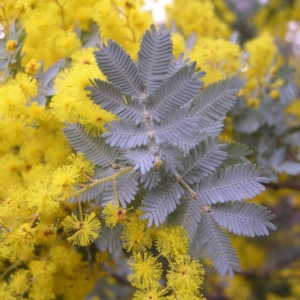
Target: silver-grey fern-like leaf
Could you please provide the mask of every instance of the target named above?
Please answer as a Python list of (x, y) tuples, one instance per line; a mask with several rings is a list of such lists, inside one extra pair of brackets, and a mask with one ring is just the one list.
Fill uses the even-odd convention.
[(231, 166), (223, 170), (222, 168), (219, 172), (215, 172), (200, 182), (196, 187), (196, 191), (198, 196), (205, 205), (215, 204), (215, 203), (219, 202), (223, 203), (229, 201), (239, 201), (252, 198), (266, 188), (260, 183), (268, 183), (269, 179), (260, 176), (262, 169), (257, 170), (255, 164), (251, 165), (251, 163), (237, 164), (233, 167)]
[[(119, 200), (122, 207), (126, 208), (127, 204), (134, 200), (136, 194), (138, 190), (138, 183), (137, 181), (135, 172), (131, 171), (116, 179), (116, 189), (118, 197)], [(115, 197), (112, 182), (109, 182), (108, 186), (105, 189), (103, 193), (103, 202), (104, 204), (111, 201), (116, 198)]]
[(118, 159), (119, 153), (116, 149), (109, 146), (105, 143), (105, 139), (100, 137), (96, 138), (89, 135), (85, 132), (83, 126), (78, 123), (74, 125), (70, 124), (66, 127), (63, 130), (69, 142), (74, 149), (78, 152), (83, 152), (86, 158), (87, 158), (91, 161), (96, 165), (104, 168), (111, 165)]
[(237, 99), (235, 95), (238, 93), (238, 90), (230, 88), (227, 80), (223, 80), (216, 83), (209, 85), (193, 99), (193, 106), (196, 112), (201, 118), (200, 124), (201, 128), (213, 124), (227, 113), (234, 105)]
[[(189, 63), (190, 59), (189, 58), (185, 58), (184, 60), (184, 53), (180, 53), (177, 60), (174, 56), (172, 59), (169, 66), (168, 72), (168, 76), (172, 76), (174, 74), (179, 70), (185, 66), (188, 65), (192, 66), (191, 65), (191, 63)], [(205, 72), (203, 72), (202, 75), (203, 77), (205, 74)]]
[(125, 93), (134, 96), (139, 96), (143, 89), (143, 85), (138, 71), (135, 65), (130, 57), (119, 44), (109, 39), (106, 46), (104, 45), (100, 46), (98, 45), (99, 50), (94, 52), (96, 59), (97, 64), (102, 72), (111, 83), (122, 90)]
[(205, 248), (207, 256), (208, 256), (214, 265), (214, 266), (220, 275), (224, 276), (227, 272), (232, 279), (234, 274), (234, 270), (239, 272), (241, 269), (240, 263), (235, 250), (231, 245), (229, 238), (216, 222), (214, 218), (211, 214), (204, 214), (202, 217), (201, 222), (199, 226), (195, 240), (198, 239), (201, 246)]
[(245, 157), (253, 154), (253, 151), (247, 146), (243, 144), (237, 143), (230, 143), (225, 150), (226, 151), (228, 155), (225, 161), (223, 161), (222, 168), (226, 168), (230, 166), (231, 165), (235, 165), (241, 163), (247, 163), (251, 162)]
[(193, 148), (197, 145), (204, 140), (206, 140), (209, 136), (214, 139), (216, 137), (222, 132), (224, 126), (223, 119), (221, 119), (214, 124), (202, 129), (192, 133), (191, 135), (187, 136), (180, 140), (176, 143), (178, 146), (184, 150), (185, 154), (188, 154), (192, 148)]
[(171, 142), (176, 142), (196, 131), (199, 127), (198, 123), (199, 121), (198, 117), (194, 115), (193, 111), (190, 111), (189, 107), (183, 107), (166, 113), (164, 121), (158, 123), (154, 122), (154, 131), (153, 129), (154, 136), (157, 142), (160, 143), (164, 141)]
[(170, 33), (170, 31), (163, 31), (163, 25), (157, 31), (155, 26), (151, 24), (151, 31), (147, 30), (143, 36), (138, 54), (137, 66), (145, 88), (146, 95), (153, 93), (163, 80), (168, 70), (172, 56), (172, 43)]
[(144, 123), (142, 123), (137, 126), (135, 125), (134, 121), (128, 120), (122, 120), (118, 121), (114, 121), (109, 125), (105, 123), (105, 127), (109, 131), (101, 135), (106, 138), (106, 143), (110, 144), (111, 147), (118, 147), (122, 149), (126, 149), (139, 146), (146, 145), (148, 141), (147, 129)]
[(183, 227), (186, 231), (188, 235), (190, 243), (192, 243), (198, 228), (199, 224), (201, 220), (202, 214), (199, 203), (196, 199), (188, 196), (184, 196), (180, 201), (180, 204), (177, 206), (176, 211), (169, 215), (167, 219), (167, 224), (172, 225), (179, 225)]
[(185, 154), (188, 154), (192, 148), (193, 148), (197, 145), (202, 141), (208, 137), (208, 135), (206, 131), (196, 131), (182, 139), (177, 142), (178, 146), (179, 146), (184, 150)]
[(115, 227), (111, 228), (106, 227), (104, 222), (102, 222), (102, 226), (99, 233), (99, 237), (95, 242), (97, 246), (100, 251), (108, 251), (109, 253), (113, 253), (122, 248), (122, 243), (121, 236), (124, 230), (124, 228), (121, 224), (117, 224)]
[(135, 124), (139, 124), (143, 118), (142, 114), (143, 108), (140, 102), (135, 100), (133, 97), (126, 94), (123, 94), (121, 90), (110, 83), (103, 81), (99, 79), (95, 79), (91, 81), (93, 86), (87, 87), (86, 90), (91, 91), (91, 97), (95, 104), (100, 104), (101, 108), (111, 112), (116, 115), (120, 118), (134, 120)]
[(202, 131), (206, 131), (208, 136), (215, 137), (219, 135), (223, 130), (224, 126), (224, 119), (226, 118), (221, 118), (221, 119), (215, 122), (214, 123), (201, 128), (200, 130)]
[(216, 170), (216, 168), (220, 166), (222, 162), (226, 157), (227, 153), (223, 149), (227, 146), (224, 144), (219, 144), (217, 137), (213, 139), (209, 137), (205, 140), (204, 140), (196, 146), (190, 150), (189, 155), (185, 157), (183, 161), (184, 167), (184, 171), (181, 175), (185, 181), (191, 184), (200, 182), (200, 180), (204, 178)]
[(238, 160), (242, 160), (243, 162), (243, 158), (252, 154), (253, 154), (253, 150), (250, 149), (249, 146), (243, 144), (237, 143), (229, 143), (225, 151), (228, 153), (228, 158)]
[(165, 80), (156, 90), (153, 95), (150, 95), (148, 100), (146, 103), (146, 107), (150, 113), (152, 117), (156, 122), (160, 122), (164, 119), (166, 112), (181, 107), (187, 103), (191, 99), (196, 95), (203, 84), (199, 79), (202, 75), (202, 73), (194, 73), (195, 64), (191, 66), (185, 66), (177, 72), (172, 76)]
[(162, 166), (167, 173), (174, 174), (178, 170), (183, 170), (183, 167), (181, 159), (184, 153), (182, 149), (181, 149), (177, 146), (176, 146), (165, 142), (160, 145), (159, 151), (160, 157), (161, 157), (163, 162), (163, 166)]
[(148, 219), (148, 227), (151, 227), (154, 222), (156, 227), (165, 222), (167, 216), (174, 211), (176, 207), (179, 203), (179, 200), (184, 193), (184, 190), (179, 183), (174, 180), (170, 179), (168, 182), (164, 181), (164, 185), (159, 184), (150, 190), (145, 197), (142, 202), (143, 206), (139, 209), (145, 213), (139, 218), (144, 219)]
[(235, 234), (254, 237), (255, 235), (260, 236), (264, 236), (269, 234), (268, 228), (275, 230), (276, 226), (269, 222), (276, 217), (266, 208), (253, 203), (235, 202), (228, 202), (223, 204), (216, 204), (211, 206), (211, 210), (212, 214), (217, 222), (222, 226)]
[(149, 190), (153, 188), (155, 186), (160, 182), (162, 177), (162, 173), (161, 169), (157, 169), (159, 170), (152, 170), (141, 176), (139, 180), (141, 184), (142, 184), (144, 188)]
[(154, 162), (154, 155), (152, 150), (147, 148), (148, 147), (141, 147), (137, 148), (128, 150), (125, 156), (129, 159), (131, 163), (134, 167), (133, 169), (134, 171), (139, 169), (142, 175), (146, 174), (148, 172), (153, 168)]

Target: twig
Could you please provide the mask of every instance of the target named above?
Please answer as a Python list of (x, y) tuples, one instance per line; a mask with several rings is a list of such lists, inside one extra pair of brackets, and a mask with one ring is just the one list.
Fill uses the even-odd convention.
[(268, 187), (272, 188), (276, 190), (284, 188), (287, 188), (295, 190), (300, 191), (300, 185), (296, 183), (292, 182), (288, 182), (276, 183), (270, 182), (272, 183), (263, 184), (267, 187)]

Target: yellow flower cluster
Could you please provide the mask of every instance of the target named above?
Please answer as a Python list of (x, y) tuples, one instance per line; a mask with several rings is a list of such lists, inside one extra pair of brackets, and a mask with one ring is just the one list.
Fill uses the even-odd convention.
[[(263, 30), (272, 31), (274, 35), (283, 40), (284, 40), (289, 26), (288, 26), (290, 21), (296, 22), (300, 22), (300, 1), (298, 0), (288, 2), (284, 0), (269, 0), (267, 4), (261, 7), (257, 13), (254, 18), (254, 22), (257, 27)], [(270, 15), (276, 15), (276, 18), (270, 18)]]
[[(150, 253), (146, 251), (146, 247), (144, 249), (140, 248), (135, 251), (128, 263), (130, 265), (132, 272), (127, 278), (133, 286), (137, 288), (136, 292), (133, 299), (179, 299), (204, 299), (199, 292), (199, 288), (203, 282), (204, 271), (202, 266), (197, 259), (193, 259), (187, 254), (188, 250), (188, 237), (184, 229), (178, 226), (165, 227), (167, 228), (156, 229), (152, 228), (152, 240), (155, 241), (159, 254), (156, 258)], [(162, 263), (157, 259), (161, 256), (165, 257), (169, 265), (170, 269), (166, 277), (167, 282), (165, 287), (159, 283), (162, 276)], [(148, 239), (150, 242), (147, 248), (151, 247), (151, 235), (147, 235), (147, 231), (144, 227), (144, 247)], [(134, 235), (137, 230), (137, 226), (132, 226), (127, 229), (127, 236)], [(142, 240), (142, 233), (136, 241), (139, 242)], [(138, 225), (143, 228), (142, 224)]]
[[(81, 153), (69, 155), (73, 152), (62, 131), (63, 126), (62, 122), (80, 122), (91, 134), (98, 136), (104, 129), (103, 124), (115, 119), (114, 115), (93, 104), (85, 87), (91, 85), (90, 79), (97, 78), (106, 80), (97, 67), (93, 53), (95, 48), (87, 47), (81, 48), (86, 38), (96, 33), (95, 22), (103, 39), (114, 38), (135, 58), (142, 35), (152, 22), (151, 13), (142, 11), (143, 1), (103, 1), (97, 0), (79, 1), (53, 0), (47, 1), (25, 0), (13, 1), (0, 1), (0, 23), (5, 35), (4, 41), (5, 57), (8, 61), (7, 68), (2, 70), (0, 76), (0, 172), (6, 176), (0, 176), (0, 223), (2, 230), (0, 236), (0, 259), (6, 260), (5, 264), (0, 263), (1, 279), (8, 279), (0, 283), (0, 299), (14, 299), (27, 296), (31, 299), (82, 299), (92, 291), (97, 280), (106, 281), (106, 277), (112, 278), (103, 268), (103, 264), (112, 263), (109, 255), (98, 257), (91, 270), (90, 265), (78, 252), (69, 249), (72, 245), (87, 246), (99, 236), (100, 223), (91, 202), (78, 205), (79, 213), (73, 214), (76, 205), (64, 202), (68, 198), (77, 196), (81, 187), (86, 188), (94, 173), (94, 167)], [(149, 249), (153, 242), (152, 238), (145, 240), (152, 231), (147, 229), (146, 223), (131, 215), (131, 224), (127, 223), (126, 209), (121, 209), (122, 214), (116, 214), (112, 209), (107, 214), (106, 223), (112, 227), (119, 223), (128, 225), (124, 231), (124, 248), (135, 253), (140, 249)], [(45, 83), (45, 78), (56, 70), (48, 68), (61, 58), (65, 67), (54, 80), (55, 95), (44, 94), (51, 89), (51, 83)], [(142, 224), (141, 230), (132, 233), (133, 225)], [(101, 17), (108, 12), (107, 17)], [(26, 32), (25, 36), (20, 29)], [(48, 69), (49, 73), (43, 73)]]
[[(246, 83), (244, 87), (240, 92), (240, 94), (245, 96), (247, 105), (258, 109), (260, 105), (260, 100), (266, 92), (267, 88), (272, 88), (270, 87), (272, 75), (276, 72), (276, 56), (278, 51), (273, 38), (270, 34), (265, 32), (256, 38), (250, 41), (245, 44), (245, 50), (248, 51), (248, 58), (246, 62), (246, 66), (243, 75)], [(278, 95), (275, 89), (272, 91), (271, 89), (271, 98), (277, 99)], [(275, 83), (274, 88), (279, 86), (283, 83), (277, 82), (279, 83)]]
[(142, 11), (143, 4), (143, 0), (104, 0), (100, 1), (97, 1), (93, 9), (92, 17), (99, 27), (99, 31), (101, 36), (105, 41), (110, 38), (122, 45), (135, 61), (137, 56), (137, 52), (139, 48), (139, 44), (146, 29), (148, 29), (153, 22), (152, 15), (148, 12)]
[(96, 64), (93, 52), (96, 49), (90, 48), (86, 48), (76, 52), (72, 56), (72, 63), (70, 68), (62, 70), (55, 79), (55, 94), (51, 102), (50, 106), (53, 110), (53, 112), (57, 119), (63, 122), (68, 122), (73, 123), (78, 122), (84, 125), (87, 131), (96, 136), (105, 130), (104, 123), (115, 119), (114, 115), (102, 109), (91, 101), (85, 87), (91, 85), (90, 79), (96, 78), (105, 79)]
[(241, 51), (239, 46), (223, 39), (215, 39), (207, 37), (208, 38), (199, 38), (196, 43), (196, 44), (189, 54), (190, 59), (197, 62), (197, 70), (205, 71), (206, 75), (203, 80), (207, 84), (220, 80), (225, 78), (232, 77), (237, 74), (240, 70), (242, 66)]
[[(230, 30), (227, 24), (221, 21), (217, 15), (214, 5), (214, 1), (204, 0), (174, 0), (171, 5), (167, 6), (168, 18), (167, 24), (170, 26), (171, 22), (175, 21), (177, 26), (181, 29), (185, 36), (187, 37), (194, 33), (199, 37), (224, 38), (228, 38), (230, 35)], [(221, 10), (226, 9), (223, 14), (227, 15), (228, 10), (224, 4), (225, 3), (219, 3), (222, 1), (217, 1), (217, 7)], [(230, 19), (234, 18), (231, 13), (229, 17)]]

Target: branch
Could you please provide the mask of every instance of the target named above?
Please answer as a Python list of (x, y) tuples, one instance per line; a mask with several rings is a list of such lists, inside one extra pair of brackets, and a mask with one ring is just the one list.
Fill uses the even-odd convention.
[(295, 190), (300, 191), (300, 185), (296, 183), (292, 182), (288, 182), (278, 183), (270, 182), (272, 183), (263, 184), (267, 187), (273, 188), (273, 189), (277, 190), (283, 188), (287, 188)]
[(102, 183), (110, 181), (114, 181), (115, 180), (124, 174), (131, 171), (134, 168), (132, 167), (127, 167), (125, 168), (120, 170), (119, 172), (112, 175), (99, 180), (95, 180), (94, 182), (79, 190), (75, 192), (70, 194), (70, 197), (77, 196), (78, 196), (86, 191), (92, 187), (96, 186)]

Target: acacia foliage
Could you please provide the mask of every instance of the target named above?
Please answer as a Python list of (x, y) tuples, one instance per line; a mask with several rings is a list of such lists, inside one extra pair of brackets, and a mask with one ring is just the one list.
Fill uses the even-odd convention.
[[(266, 6), (258, 6), (256, 1), (250, 1), (246, 10), (230, 1), (176, 1), (168, 9), (167, 26), (172, 26), (173, 51), (177, 58), (168, 70), (168, 76), (174, 75), (175, 85), (183, 78), (190, 78), (193, 69), (206, 72), (204, 90), (190, 106), (197, 110), (197, 126), (177, 128), (178, 139), (169, 135), (169, 127), (162, 127), (165, 117), (169, 124), (176, 122), (167, 111), (185, 104), (185, 94), (192, 98), (194, 90), (177, 91), (176, 101), (169, 106), (167, 87), (158, 88), (167, 79), (159, 73), (167, 70), (168, 61), (162, 56), (146, 56), (147, 47), (142, 47), (140, 52), (147, 60), (138, 62), (141, 80), (127, 91), (129, 95), (120, 92), (108, 83), (96, 64), (91, 46), (110, 38), (125, 49), (135, 61), (143, 34), (153, 21), (151, 15), (141, 10), (141, 3), (130, 1), (52, 1), (38, 3), (7, 0), (0, 11), (1, 33), (1, 38), (0, 167), (2, 176), (0, 180), (1, 214), (1, 257), (5, 259), (2, 268), (1, 297), (7, 299), (21, 295), (35, 299), (45, 298), (52, 299), (58, 295), (67, 299), (82, 298), (94, 289), (95, 282), (99, 282), (93, 295), (102, 298), (108, 289), (113, 290), (115, 298), (131, 297), (125, 278), (118, 277), (121, 271), (127, 268), (119, 262), (128, 258), (123, 252), (118, 258), (91, 248), (91, 256), (78, 248), (74, 250), (59, 226), (65, 217), (65, 225), (80, 227), (79, 206), (71, 204), (65, 200), (76, 201), (77, 183), (89, 185), (80, 196), (84, 224), (98, 229), (100, 225), (90, 212), (96, 210), (94, 203), (106, 206), (115, 195), (115, 188), (119, 191), (120, 212), (119, 224), (112, 229), (104, 227), (116, 221), (106, 215), (101, 225), (104, 241), (97, 244), (100, 250), (118, 248), (121, 244), (129, 252), (132, 227), (120, 225), (127, 220), (138, 222), (129, 210), (128, 219), (124, 218), (124, 208), (146, 199), (147, 192), (156, 186), (160, 194), (169, 186), (160, 186), (165, 173), (174, 176), (190, 166), (190, 159), (177, 159), (191, 154), (194, 163), (198, 162), (202, 152), (215, 146), (216, 138), (222, 131), (224, 114), (232, 108), (232, 113), (226, 117), (225, 131), (221, 135), (221, 142), (239, 141), (217, 150), (227, 156), (214, 171), (202, 163), (196, 172), (192, 169), (184, 176), (206, 200), (205, 210), (211, 204), (211, 211), (201, 212), (197, 201), (185, 193), (180, 199), (176, 194), (161, 219), (150, 218), (152, 201), (147, 201), (146, 219), (136, 227), (142, 229), (144, 247), (152, 247), (161, 228), (146, 230), (149, 220), (154, 223), (183, 224), (191, 241), (199, 234), (198, 224), (207, 221), (207, 230), (214, 231), (212, 242), (203, 238), (208, 251), (217, 263), (217, 269), (222, 273), (237, 265), (234, 259), (226, 261), (223, 255), (215, 256), (210, 247), (218, 239), (222, 247), (230, 247), (215, 221), (234, 233), (265, 235), (267, 227), (272, 227), (264, 209), (259, 214), (251, 202), (241, 208), (239, 200), (220, 205), (215, 202), (237, 195), (241, 198), (253, 195), (257, 182), (249, 177), (253, 176), (250, 160), (265, 166), (263, 176), (271, 178), (268, 193), (254, 201), (269, 206), (279, 217), (275, 221), (281, 230), (267, 242), (258, 246), (254, 241), (232, 238), (241, 259), (244, 272), (224, 290), (226, 278), (207, 276), (206, 294), (212, 298), (219, 291), (230, 298), (271, 297), (275, 295), (296, 296), (294, 268), (297, 264), (297, 226), (299, 195), (296, 180), (299, 170), (299, 142), (298, 87), (295, 81), (298, 63), (292, 36), (297, 30), (299, 1), (270, 1)], [(98, 137), (116, 117), (135, 121), (129, 129), (142, 127), (144, 106), (131, 98), (142, 85), (147, 86), (148, 101), (155, 127), (163, 173), (149, 171), (157, 161), (149, 149), (143, 127), (136, 147), (126, 153), (101, 142)], [(73, 151), (62, 133), (63, 122), (71, 123), (75, 142), (81, 135), (78, 147), (86, 151), (89, 159), (104, 165), (105, 170), (90, 163), (81, 156), (69, 156)], [(84, 87), (91, 85), (90, 78), (104, 90), (111, 101), (92, 102)], [(237, 193), (221, 181), (225, 173), (236, 183), (235, 189), (241, 184), (234, 175), (242, 170), (251, 185)], [(117, 178), (114, 186), (111, 180), (117, 173), (115, 168), (109, 166), (114, 160), (135, 169), (135, 176), (130, 172)], [(226, 94), (227, 77), (232, 77), (230, 90), (240, 89), (237, 100), (231, 95)], [(191, 67), (179, 52), (184, 52), (198, 64)], [(118, 270), (111, 268), (99, 273), (97, 267), (111, 266), (118, 261)], [(228, 219), (227, 209), (234, 207), (237, 217)], [(176, 118), (184, 114), (188, 119), (190, 110), (186, 108), (177, 112)], [(132, 147), (130, 139), (123, 139), (120, 146)], [(158, 68), (147, 68), (148, 59), (157, 63)], [(122, 230), (122, 238), (110, 243), (112, 232), (119, 237)], [(118, 84), (121, 73), (108, 75)], [(239, 41), (232, 34), (231, 25), (240, 33)], [(85, 178), (102, 180), (101, 184), (94, 185)], [(248, 16), (254, 16), (254, 24), (244, 23)], [(274, 42), (274, 36), (279, 43), (285, 51), (280, 52)], [(159, 105), (155, 98), (164, 98), (167, 105)], [(182, 186), (175, 183), (177, 195), (181, 195)], [(243, 273), (250, 274), (253, 279), (250, 285)], [(277, 244), (283, 236), (290, 237), (283, 244)], [(112, 285), (108, 274), (119, 281)], [(275, 10), (282, 21), (272, 18)], [(162, 42), (168, 34), (166, 30), (160, 37)], [(134, 297), (142, 297), (143, 291), (139, 290)], [(215, 99), (222, 100), (224, 89), (226, 101), (211, 101)], [(93, 153), (103, 149), (103, 156)], [(290, 173), (292, 177), (282, 176), (282, 172)], [(170, 50), (170, 44), (168, 40), (164, 47)], [(221, 193), (211, 185), (220, 186)], [(88, 238), (98, 233), (91, 231)], [(253, 154), (245, 144), (255, 150)], [(193, 132), (196, 127), (204, 130)], [(19, 282), (35, 282), (24, 285)], [(287, 187), (294, 191), (281, 190)], [(139, 193), (141, 185), (145, 191)], [(247, 259), (254, 256), (256, 261)], [(193, 255), (199, 255), (198, 249)]]

